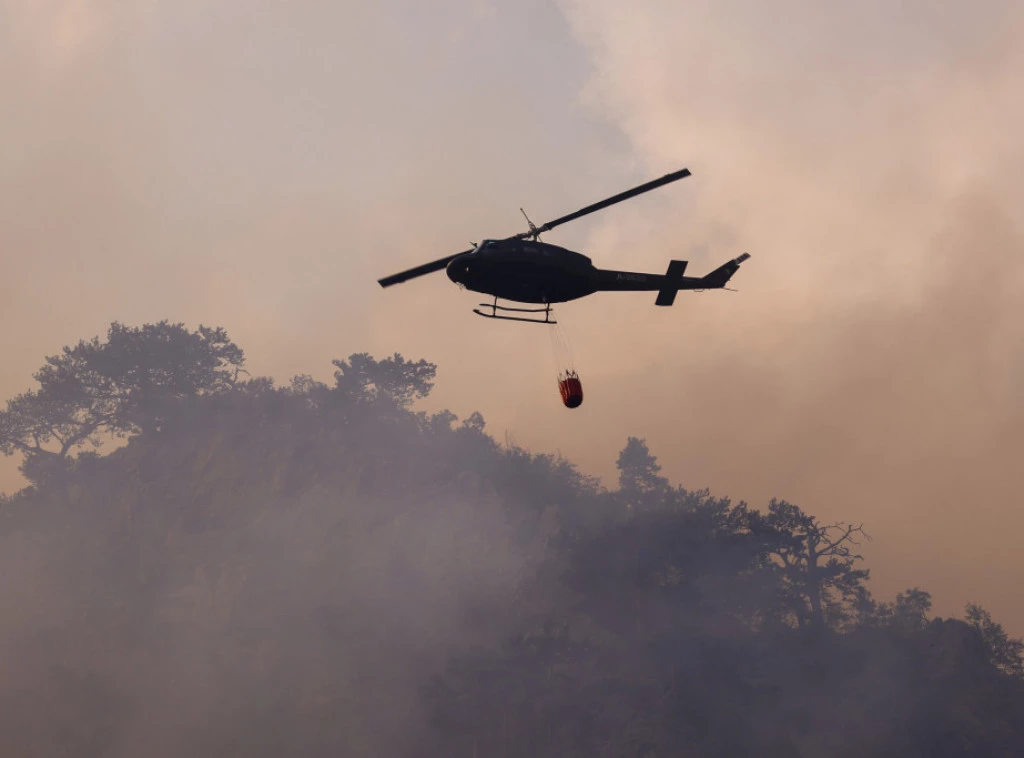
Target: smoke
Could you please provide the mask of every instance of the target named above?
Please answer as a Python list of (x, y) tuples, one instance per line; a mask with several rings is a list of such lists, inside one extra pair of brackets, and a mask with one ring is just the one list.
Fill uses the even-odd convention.
[[(36, 498), (7, 507), (0, 568), (4, 575), (0, 629), (5, 733), (25, 748), (53, 755), (212, 755), (230, 752), (256, 756), (298, 751), (305, 755), (402, 755), (413, 749), (425, 719), (419, 688), (454, 652), (475, 645), (495, 646), (511, 626), (506, 605), (529, 563), (496, 497), (472, 474), (434, 485), (427, 458), (410, 446), (389, 482), (373, 472), (388, 465), (380, 460), (353, 479), (346, 474), (292, 482), (300, 488), (291, 496), (245, 465), (246, 443), (198, 443), (196, 456), (166, 446), (148, 460), (131, 445), (71, 490), (68, 510)], [(264, 468), (288, 452), (280, 447)], [(419, 485), (405, 489), (410, 474)]]
[(589, 105), (618, 124), (652, 174), (685, 164), (694, 171), (690, 186), (661, 197), (669, 223), (652, 226), (647, 215), (619, 213), (594, 232), (588, 247), (595, 260), (657, 268), (669, 257), (691, 259), (690, 270), (706, 270), (746, 249), (753, 257), (733, 280), (740, 293), (705, 295), (682, 303), (683, 316), (660, 320), (647, 303), (595, 303), (584, 319), (617, 322), (576, 349), (593, 363), (627, 361), (605, 392), (630, 399), (602, 423), (643, 431), (673, 479), (760, 502), (779, 494), (828, 518), (863, 520), (876, 540), (867, 550), (880, 577), (877, 593), (926, 582), (944, 613), (979, 594), (1017, 629), (1024, 621), (1014, 597), (999, 590), (1005, 571), (1015, 572), (1013, 534), (1024, 524), (1014, 502), (1023, 484), (1011, 452), (1020, 447), (1024, 321), (1024, 196), (1017, 180), (1024, 158), (1018, 135), (1024, 126), (1024, 100), (1015, 81), (1023, 65), (1024, 16), (1013, 3), (814, 6), (795, 2), (767, 7), (743, 1), (724, 4), (647, 2), (627, 9), (608, 3), (562, 4), (595, 69), (586, 91)]

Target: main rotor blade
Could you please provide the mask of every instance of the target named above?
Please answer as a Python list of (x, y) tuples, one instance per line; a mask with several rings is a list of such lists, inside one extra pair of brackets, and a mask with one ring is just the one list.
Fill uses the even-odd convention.
[(389, 286), (444, 269), (450, 261), (461, 255), (472, 252), (472, 249), (446, 257), (378, 280), (380, 285), (385, 288)]
[[(536, 233), (546, 232), (560, 225), (605, 208), (685, 177), (691, 173), (686, 167), (680, 170), (621, 193), (544, 224), (537, 229)], [(516, 238), (523, 238), (534, 235), (534, 231), (519, 234)]]

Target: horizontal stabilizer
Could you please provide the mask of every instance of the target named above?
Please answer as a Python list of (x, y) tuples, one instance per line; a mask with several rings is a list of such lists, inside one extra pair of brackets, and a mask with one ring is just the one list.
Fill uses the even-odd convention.
[(749, 253), (743, 253), (742, 255), (724, 264), (710, 273), (703, 277), (701, 281), (704, 287), (709, 289), (718, 288), (723, 288), (730, 279), (735, 273), (743, 262), (750, 258)]
[(687, 261), (671, 260), (665, 275), (662, 287), (658, 293), (655, 304), (659, 306), (671, 306), (674, 302), (675, 298), (683, 279), (683, 275), (687, 266)]

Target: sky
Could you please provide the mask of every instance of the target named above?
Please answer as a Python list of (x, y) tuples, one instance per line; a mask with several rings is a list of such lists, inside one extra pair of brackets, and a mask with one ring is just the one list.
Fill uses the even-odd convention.
[[(942, 616), (978, 601), (1017, 634), (1024, 634), (1024, 607), (1020, 607), (1024, 412), (1024, 93), (1024, 7), (999, 0), (835, 3), (665, 0), (354, 2), (203, 0), (0, 0), (0, 348), (0, 397), (27, 390), (44, 357), (117, 321), (135, 325), (165, 319), (222, 326), (246, 352), (249, 371), (285, 382), (296, 373), (331, 380), (331, 361), (359, 351), (438, 363), (438, 384), (426, 408), (483, 413), (492, 434), (537, 451), (559, 452), (613, 485), (617, 453), (630, 435), (645, 438), (671, 481), (762, 506), (782, 497), (823, 518), (865, 524), (873, 592), (884, 599), (912, 585), (929, 589)], [(732, 281), (738, 292), (681, 293), (672, 308), (655, 308), (650, 293), (605, 293), (557, 308), (586, 396), (579, 410), (562, 408), (555, 383), (556, 364), (547, 328), (487, 321), (470, 313), (479, 300), (438, 274), (382, 290), (376, 278), (524, 229), (521, 206), (537, 224), (685, 166), (693, 176), (545, 235), (544, 240), (583, 252), (602, 267), (660, 273), (676, 257), (697, 276), (746, 251), (752, 255)], [(0, 469), (0, 490), (20, 487), (15, 459)]]

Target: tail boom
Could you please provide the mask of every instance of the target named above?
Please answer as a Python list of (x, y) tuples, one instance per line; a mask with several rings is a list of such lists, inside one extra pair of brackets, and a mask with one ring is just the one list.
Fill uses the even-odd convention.
[(607, 270), (597, 270), (597, 291), (654, 291), (658, 292), (655, 304), (661, 306), (672, 306), (679, 290), (719, 289), (724, 287), (743, 262), (751, 256), (747, 252), (742, 255), (726, 263), (703, 277), (688, 277), (683, 275), (687, 266), (687, 261), (671, 260), (664, 275), (648, 274)]
[(744, 261), (750, 258), (749, 253), (743, 253), (742, 255), (724, 264), (702, 278), (706, 289), (723, 288), (739, 268)]

